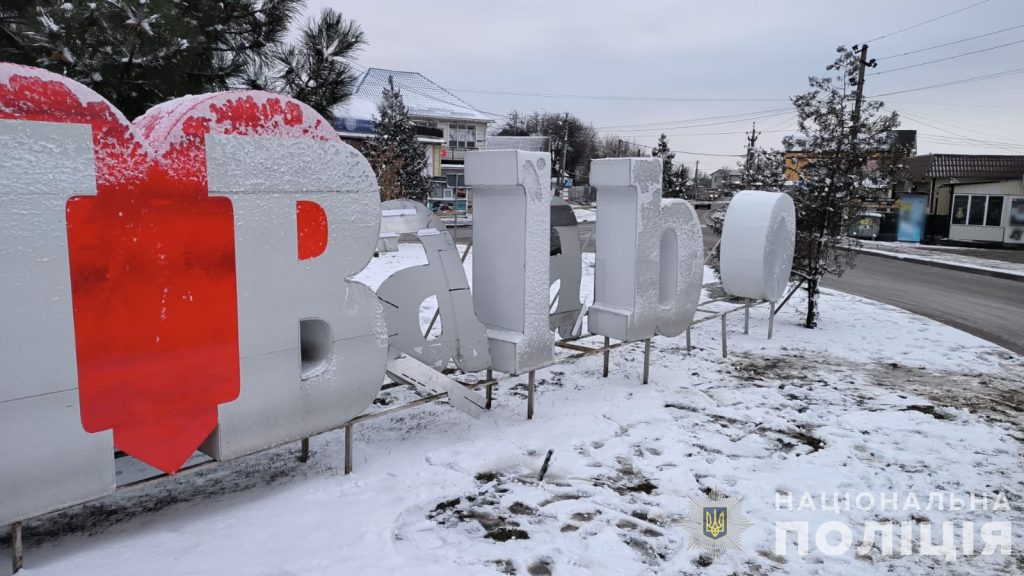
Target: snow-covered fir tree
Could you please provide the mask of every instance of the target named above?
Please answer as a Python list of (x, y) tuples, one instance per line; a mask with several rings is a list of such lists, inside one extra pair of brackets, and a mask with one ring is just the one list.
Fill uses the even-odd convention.
[(682, 188), (677, 179), (677, 173), (673, 165), (675, 156), (675, 153), (671, 151), (665, 134), (661, 134), (657, 144), (652, 151), (652, 156), (662, 159), (662, 192), (664, 197), (671, 197), (673, 198), (681, 196)]
[(785, 183), (785, 153), (782, 151), (755, 146), (748, 149), (746, 158), (740, 165), (741, 188), (747, 190), (780, 191)]
[(862, 201), (876, 194), (880, 183), (890, 182), (896, 178), (898, 163), (885, 163), (879, 168), (871, 168), (879, 159), (894, 157), (892, 131), (900, 125), (897, 112), (883, 113), (883, 101), (863, 100), (857, 113), (857, 88), (860, 57), (858, 50), (840, 47), (835, 61), (827, 67), (827, 76), (809, 78), (810, 90), (792, 99), (798, 115), (798, 134), (784, 138), (786, 150), (800, 152), (802, 160), (797, 168), (799, 180), (790, 192), (796, 205), (797, 219), (797, 235), (794, 268), (806, 275), (807, 305), (804, 326), (813, 328), (817, 325), (818, 311), (817, 304), (821, 279), (827, 274), (840, 275), (855, 263), (856, 253), (847, 249), (852, 240), (846, 237), (848, 225), (861, 209)]
[(425, 174), (427, 163), (424, 147), (416, 140), (415, 127), (411, 120), (399, 89), (394, 86), (393, 78), (389, 77), (388, 86), (384, 89), (375, 122), (375, 137), (368, 143), (365, 154), (378, 177), (382, 201), (393, 199), (406, 198), (422, 201), (426, 200), (429, 190), (429, 181)]

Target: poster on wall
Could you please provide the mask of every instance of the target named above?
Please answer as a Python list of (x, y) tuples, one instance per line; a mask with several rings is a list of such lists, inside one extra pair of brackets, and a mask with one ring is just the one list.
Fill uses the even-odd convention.
[(436, 175), (434, 173), (433, 146), (424, 146), (425, 151), (426, 161), (423, 173), (427, 178), (432, 178)]
[(907, 194), (900, 197), (899, 206), (898, 241), (905, 242), (920, 242), (923, 236), (927, 201), (927, 196), (922, 194)]
[(1024, 243), (1024, 197), (1019, 197), (1011, 199), (1008, 225), (1005, 232), (1004, 242), (1011, 243)]

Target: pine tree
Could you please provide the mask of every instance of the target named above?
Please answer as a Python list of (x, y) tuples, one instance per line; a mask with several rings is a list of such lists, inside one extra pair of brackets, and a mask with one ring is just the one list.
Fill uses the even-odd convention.
[(271, 90), (289, 95), (307, 104), (326, 118), (333, 118), (333, 109), (352, 95), (358, 78), (349, 61), (366, 45), (365, 35), (359, 25), (353, 21), (344, 19), (342, 14), (330, 8), (324, 8), (317, 19), (309, 21), (300, 29), (297, 41), (292, 44), (279, 43), (272, 49), (269, 63), (255, 66), (247, 79), (249, 87)]
[(652, 151), (652, 156), (659, 158), (663, 161), (662, 168), (663, 173), (662, 180), (662, 188), (663, 196), (675, 198), (681, 196), (681, 187), (678, 183), (677, 178), (677, 174), (673, 166), (675, 155), (670, 148), (665, 134), (661, 134), (656, 146)]
[(384, 89), (375, 122), (375, 136), (368, 144), (365, 154), (378, 177), (382, 200), (404, 198), (425, 201), (429, 190), (429, 179), (424, 175), (427, 167), (425, 151), (416, 138), (415, 127), (411, 121), (400, 92), (394, 85), (393, 78), (389, 77), (388, 86)]
[(679, 197), (683, 197), (685, 193), (687, 181), (690, 179), (689, 168), (684, 164), (680, 164), (675, 171), (675, 179), (678, 189)]
[(871, 196), (878, 185), (893, 180), (895, 164), (881, 170), (869, 171), (870, 160), (892, 156), (893, 139), (890, 133), (900, 124), (896, 112), (884, 114), (882, 101), (863, 101), (857, 114), (858, 72), (861, 64), (859, 52), (840, 47), (835, 61), (827, 67), (827, 76), (809, 78), (810, 90), (792, 99), (798, 115), (798, 134), (784, 138), (786, 150), (801, 152), (807, 160), (799, 169), (799, 180), (790, 193), (796, 205), (797, 217), (797, 239), (794, 267), (805, 275), (808, 296), (805, 327), (816, 328), (818, 315), (817, 303), (821, 279), (827, 274), (840, 275), (855, 262), (856, 252), (847, 249), (850, 241), (845, 235), (849, 222), (859, 213), (862, 200)]
[(247, 71), (268, 59), (271, 51), (285, 36), (290, 22), (304, 6), (303, 0), (222, 0), (215, 2), (200, 0), (111, 0), (91, 2), (63, 2), (59, 0), (43, 0), (33, 2), (15, 1), (0, 9), (0, 59), (50, 69), (85, 84), (109, 100), (131, 119), (152, 106), (180, 96), (242, 86)]

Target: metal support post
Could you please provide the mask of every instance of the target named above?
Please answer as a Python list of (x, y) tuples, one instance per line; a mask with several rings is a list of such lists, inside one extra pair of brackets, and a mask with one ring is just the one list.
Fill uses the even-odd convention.
[(749, 334), (749, 329), (750, 311), (751, 301), (749, 298), (745, 298), (744, 321), (744, 334)]
[[(610, 350), (606, 349), (603, 354), (603, 377), (607, 377), (609, 372)], [(610, 337), (604, 337), (604, 347), (608, 348), (610, 344)]]
[(769, 317), (768, 334), (767, 339), (771, 341), (773, 333), (773, 328), (775, 312), (775, 301), (768, 302), (770, 306), (769, 313)]
[(493, 373), (491, 369), (487, 369), (485, 378), (488, 383), (486, 387), (486, 399), (485, 408), (490, 410), (492, 406), (493, 394), (493, 382), (490, 382), (493, 380)]
[(535, 371), (531, 370), (528, 375), (528, 395), (527, 418), (529, 420), (533, 418), (534, 413), (535, 391)]
[(690, 352), (692, 348), (691, 343), (691, 328), (689, 325), (686, 329), (686, 349), (688, 353)]
[(309, 438), (308, 437), (301, 439), (301, 450), (299, 460), (300, 462), (304, 463), (308, 462), (309, 458)]
[(345, 442), (344, 465), (344, 474), (347, 475), (351, 473), (353, 468), (352, 462), (353, 460), (353, 424), (345, 425)]
[(649, 380), (650, 355), (651, 347), (651, 339), (647, 338), (644, 342), (644, 352), (643, 375), (643, 384), (648, 384)]
[(727, 321), (726, 314), (721, 315), (721, 327), (722, 355), (724, 359), (728, 356), (727, 341)]
[(12, 566), (12, 574), (19, 572), (23, 565), (22, 523), (20, 521), (12, 524), (11, 529)]

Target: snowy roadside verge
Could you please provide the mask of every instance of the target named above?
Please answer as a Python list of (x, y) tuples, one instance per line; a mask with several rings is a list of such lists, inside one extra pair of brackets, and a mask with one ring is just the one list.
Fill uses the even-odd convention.
[(855, 252), (943, 268), (1013, 280), (1024, 281), (1024, 265), (1002, 261), (955, 254), (926, 254), (887, 247), (883, 249), (871, 244), (864, 243), (862, 247), (850, 248)]
[[(729, 359), (721, 359), (717, 322), (694, 329), (694, 350), (687, 355), (684, 338), (654, 338), (650, 383), (642, 386), (642, 343), (614, 350), (609, 378), (602, 378), (600, 356), (539, 370), (536, 418), (525, 421), (525, 377), (503, 382), (496, 390), (494, 409), (477, 422), (443, 404), (431, 404), (359, 427), (355, 441), (355, 473), (341, 475), (342, 432), (313, 437), (311, 463), (297, 463), (297, 446), (282, 447), (125, 493), (26, 524), (27, 573), (109, 576), (155, 573), (194, 574), (716, 574), (1012, 574), (1024, 571), (1021, 461), (1024, 457), (1023, 358), (960, 331), (889, 306), (826, 289), (821, 297), (822, 325), (814, 331), (800, 328), (800, 294), (778, 314), (773, 341), (766, 340), (766, 309), (753, 309), (749, 336), (742, 333), (743, 314), (730, 315)], [(1014, 556), (975, 556), (948, 563), (939, 556), (868, 554), (774, 554), (774, 521), (795, 519), (847, 521), (859, 536), (870, 521), (981, 521), (965, 510), (800, 512), (775, 510), (776, 495), (802, 493), (927, 493), (1009, 492), (1014, 509), (1006, 517), (1015, 522)], [(689, 499), (712, 488), (742, 499), (752, 525), (743, 536), (741, 549), (714, 560), (688, 546)], [(420, 246), (402, 243), (398, 252), (383, 254), (356, 278), (374, 287), (396, 269), (426, 263)], [(383, 407), (414, 398), (406, 389), (392, 389), (377, 400)], [(583, 295), (592, 294), (594, 255), (585, 255)], [(547, 450), (555, 451), (547, 480), (538, 483), (535, 477)], [(423, 306), (421, 320), (434, 311)]]

